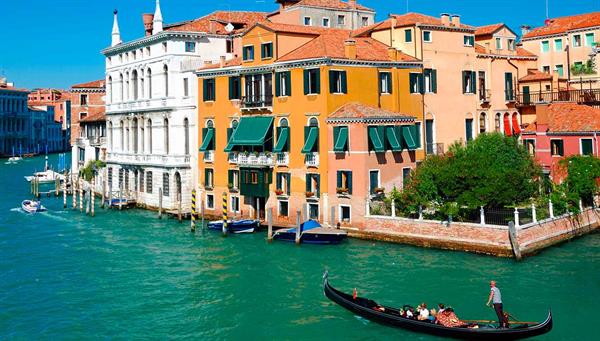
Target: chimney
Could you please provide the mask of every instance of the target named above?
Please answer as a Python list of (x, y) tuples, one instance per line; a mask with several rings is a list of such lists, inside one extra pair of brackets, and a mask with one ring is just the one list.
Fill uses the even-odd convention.
[(144, 28), (145, 34), (145, 36), (149, 36), (152, 35), (154, 15), (146, 13), (142, 15), (143, 19)]
[(441, 16), (441, 21), (442, 25), (447, 26), (451, 25), (450, 24), (450, 14), (446, 13), (442, 13)]
[(522, 25), (521, 28), (521, 35), (523, 36), (527, 34), (531, 31), (531, 27), (527, 25)]
[(348, 0), (348, 3), (351, 8), (352, 9), (356, 9), (356, 0)]
[(213, 19), (209, 19), (209, 33), (215, 34), (218, 26), (218, 24), (217, 20)]
[(345, 52), (345, 57), (349, 59), (356, 59), (357, 57), (356, 40), (352, 39), (348, 39), (344, 42)]
[(458, 27), (460, 26), (460, 15), (452, 15), (451, 17), (451, 21), (453, 26)]
[(388, 50), (388, 55), (390, 60), (393, 61), (397, 61), (398, 55), (398, 51), (397, 49), (393, 47), (389, 47)]
[(220, 56), (220, 68), (223, 68), (225, 65), (226, 61), (226, 57), (224, 56)]

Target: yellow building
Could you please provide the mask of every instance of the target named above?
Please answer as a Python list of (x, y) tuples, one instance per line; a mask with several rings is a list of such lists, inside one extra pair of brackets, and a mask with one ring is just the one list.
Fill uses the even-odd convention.
[[(243, 55), (235, 59), (204, 67), (197, 72), (199, 83), (198, 124), (200, 128), (201, 144), (199, 161), (200, 195), (207, 214), (221, 215), (223, 194), (228, 195), (229, 215), (264, 218), (266, 209), (273, 208), (275, 223), (280, 226), (295, 223), (297, 210), (303, 212), (303, 216), (316, 219), (326, 224), (330, 223), (330, 202), (333, 195), (328, 184), (328, 173), (337, 171), (329, 165), (330, 155), (335, 153), (332, 141), (339, 137), (339, 128), (328, 127), (327, 117), (349, 103), (358, 103), (386, 113), (401, 113), (393, 121), (406, 123), (423, 117), (422, 97), (410, 96), (410, 72), (421, 72), (421, 62), (369, 37), (352, 37), (352, 31), (280, 24), (266, 22), (255, 25), (242, 36)], [(399, 162), (414, 165), (416, 144), (410, 144), (399, 153), (404, 153)], [(420, 128), (415, 127), (407, 133), (420, 142)], [(366, 179), (354, 177), (355, 186), (369, 183)], [(341, 153), (340, 158), (359, 151), (347, 150)], [(381, 167), (394, 168), (394, 162), (388, 162)], [(384, 150), (378, 153), (392, 153)]]

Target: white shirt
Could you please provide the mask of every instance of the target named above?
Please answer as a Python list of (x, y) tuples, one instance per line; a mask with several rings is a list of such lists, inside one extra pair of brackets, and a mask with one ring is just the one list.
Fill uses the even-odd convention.
[(429, 310), (426, 308), (422, 308), (420, 311), (419, 317), (420, 316), (422, 318), (428, 318), (429, 316)]
[(406, 316), (409, 317), (413, 317), (413, 313), (409, 310), (406, 311)]

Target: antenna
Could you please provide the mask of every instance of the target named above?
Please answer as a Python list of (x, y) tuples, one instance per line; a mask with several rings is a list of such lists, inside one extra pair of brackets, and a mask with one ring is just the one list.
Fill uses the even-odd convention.
[(409, 11), (409, 0), (406, 0), (406, 13), (410, 12)]
[(549, 2), (550, 1), (546, 0), (546, 19), (549, 19)]

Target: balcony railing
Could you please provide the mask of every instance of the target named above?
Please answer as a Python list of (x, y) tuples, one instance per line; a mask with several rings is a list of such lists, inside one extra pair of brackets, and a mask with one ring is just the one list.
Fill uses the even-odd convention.
[(309, 153), (305, 155), (305, 165), (307, 166), (318, 167), (319, 165), (319, 153)]
[(272, 154), (261, 153), (257, 154), (251, 153), (249, 154), (242, 153), (238, 154), (237, 165), (264, 166), (269, 166), (271, 167), (275, 165), (274, 159), (274, 155)]
[(237, 164), (238, 163), (239, 155), (237, 152), (230, 152), (228, 155), (228, 159), (229, 163)]
[(426, 146), (426, 154), (429, 155), (440, 155), (444, 154), (444, 144), (442, 143), (427, 143)]
[(289, 163), (289, 154), (288, 152), (284, 152), (282, 153), (278, 153), (277, 156), (277, 161), (276, 161), (278, 166), (287, 166)]
[(214, 155), (215, 155), (214, 151), (213, 151), (208, 150), (204, 152), (203, 161), (206, 162), (213, 162), (214, 160)]
[(143, 165), (171, 166), (190, 167), (190, 155), (169, 155), (147, 154), (137, 154), (123, 153), (111, 152), (107, 154), (107, 162), (122, 164)]
[(581, 89), (577, 90), (546, 91), (530, 92), (532, 93), (520, 93), (516, 95), (517, 103), (520, 106), (529, 106), (541, 103), (561, 102), (574, 102), (579, 104), (594, 105), (600, 105), (600, 89)]
[(263, 108), (272, 107), (273, 103), (273, 94), (259, 94), (261, 95), (246, 96), (242, 97), (242, 108), (247, 109), (259, 109)]
[(479, 101), (482, 103), (489, 103), (491, 100), (491, 90), (487, 89), (479, 89), (478, 92)]

